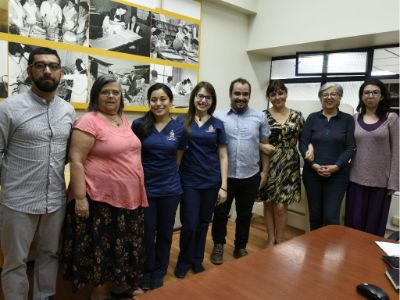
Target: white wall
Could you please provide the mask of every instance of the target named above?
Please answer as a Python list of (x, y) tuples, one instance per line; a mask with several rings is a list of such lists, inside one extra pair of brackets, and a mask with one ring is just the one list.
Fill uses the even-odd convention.
[(200, 80), (208, 81), (212, 83), (216, 89), (218, 100), (218, 108), (229, 106), (229, 86), (231, 81), (239, 77), (245, 77), (252, 85), (252, 92), (250, 106), (260, 109), (265, 107), (264, 93), (268, 80), (270, 61), (266, 56), (255, 54), (247, 54), (245, 50), (247, 46), (248, 26), (248, 17), (240, 12), (233, 10), (211, 1), (205, 0), (202, 6), (201, 40), (200, 51)]
[(381, 1), (369, 0), (337, 0), (333, 1), (309, 0), (282, 0), (278, 1), (274, 0), (258, 0), (257, 14), (253, 17), (250, 25), (248, 47), (247, 49), (252, 50), (279, 47), (289, 45), (296, 45), (306, 43), (324, 41), (364, 35), (377, 34), (399, 30), (399, 0), (385, 0)]

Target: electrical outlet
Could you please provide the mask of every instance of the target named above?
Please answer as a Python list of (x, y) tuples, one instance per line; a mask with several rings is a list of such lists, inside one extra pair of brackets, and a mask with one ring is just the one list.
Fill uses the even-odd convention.
[(400, 221), (400, 217), (398, 216), (392, 216), (391, 221), (392, 224), (396, 226), (399, 226)]

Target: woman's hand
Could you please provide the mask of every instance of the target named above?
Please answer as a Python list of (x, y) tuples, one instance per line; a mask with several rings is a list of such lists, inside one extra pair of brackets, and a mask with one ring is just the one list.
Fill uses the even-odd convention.
[(217, 202), (216, 205), (219, 205), (223, 203), (227, 200), (227, 190), (225, 189), (220, 188), (218, 194)]
[(307, 161), (313, 161), (314, 159), (314, 149), (312, 144), (310, 143), (308, 146), (308, 148), (305, 154), (304, 160), (305, 159)]
[(321, 176), (324, 177), (330, 177), (331, 175), (339, 170), (339, 167), (336, 165), (328, 165), (322, 166), (318, 164), (313, 164), (312, 168)]
[(88, 218), (89, 216), (89, 204), (87, 199), (86, 197), (82, 199), (75, 199), (75, 212), (76, 216), (84, 218)]
[(265, 172), (261, 172), (260, 175), (260, 179), (259, 190), (261, 190), (267, 183), (268, 174)]
[(392, 196), (394, 192), (397, 192), (395, 190), (389, 189), (387, 191), (387, 195), (390, 196)]

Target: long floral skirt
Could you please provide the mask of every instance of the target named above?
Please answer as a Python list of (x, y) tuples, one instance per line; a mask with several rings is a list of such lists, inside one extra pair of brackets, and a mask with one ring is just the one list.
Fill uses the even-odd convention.
[(144, 208), (139, 208), (132, 210), (124, 209), (111, 206), (105, 203), (89, 200), (89, 219), (84, 219), (76, 216), (74, 212), (75, 201), (71, 201), (67, 206), (67, 210), (64, 227), (64, 238), (61, 259), (64, 280), (72, 281), (74, 291), (80, 290), (86, 283), (95, 286), (110, 282), (118, 286), (126, 283), (133, 288), (138, 288), (138, 279), (142, 276), (145, 253), (143, 241), (144, 237)]

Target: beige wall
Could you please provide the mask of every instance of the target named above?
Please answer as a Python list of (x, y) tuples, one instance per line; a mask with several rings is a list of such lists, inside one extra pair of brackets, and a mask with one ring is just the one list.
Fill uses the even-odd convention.
[(253, 16), (250, 24), (248, 45), (247, 49), (252, 50), (323, 41), (368, 35), (372, 35), (399, 30), (399, 0), (384, 0), (378, 2), (374, 0), (337, 0), (333, 1), (309, 0), (258, 0), (257, 15)]
[(217, 3), (205, 0), (202, 7), (201, 41), (200, 56), (200, 80), (210, 81), (216, 89), (218, 100), (218, 108), (229, 106), (229, 88), (230, 82), (238, 77), (243, 77), (249, 80), (252, 85), (251, 106), (257, 108), (264, 108), (264, 92), (268, 79), (270, 62), (266, 56), (254, 54), (248, 54), (245, 50), (247, 46), (248, 28), (248, 17), (242, 13), (225, 7)]

